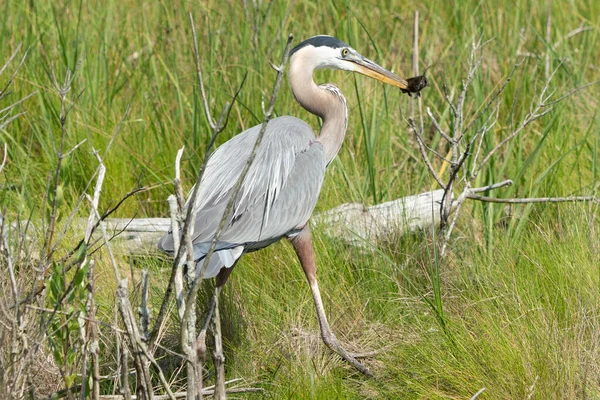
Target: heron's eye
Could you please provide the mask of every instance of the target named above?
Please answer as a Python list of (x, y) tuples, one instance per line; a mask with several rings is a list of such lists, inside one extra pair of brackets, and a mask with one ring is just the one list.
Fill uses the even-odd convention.
[(348, 55), (349, 51), (347, 48), (344, 48), (341, 53), (343, 57), (346, 57)]

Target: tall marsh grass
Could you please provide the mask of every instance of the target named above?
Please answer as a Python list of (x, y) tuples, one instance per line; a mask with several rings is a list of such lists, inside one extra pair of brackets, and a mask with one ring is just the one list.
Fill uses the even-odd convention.
[[(52, 70), (58, 77), (82, 63), (70, 90), (81, 95), (72, 104), (65, 149), (87, 139), (84, 145), (64, 160), (60, 176), (66, 210), (71, 209), (97, 167), (91, 148), (104, 149), (128, 106), (129, 114), (105, 161), (107, 172), (100, 209), (105, 209), (137, 186), (157, 187), (127, 201), (118, 211), (119, 217), (167, 216), (175, 154), (182, 145), (187, 146), (182, 168), (184, 186), (192, 186), (211, 134), (198, 93), (187, 12), (194, 11), (210, 108), (219, 111), (233, 96), (246, 72), (248, 78), (232, 110), (227, 130), (219, 137), (219, 143), (260, 122), (275, 74), (268, 63), (279, 59), (289, 32), (299, 40), (317, 34), (331, 34), (347, 42), (362, 54), (401, 75), (410, 75), (413, 11), (420, 11), (420, 57), (432, 86), (423, 92), (423, 102), (447, 125), (451, 119), (443, 87), (456, 96), (465, 77), (471, 42), (475, 36), (491, 41), (482, 51), (483, 64), (468, 94), (465, 110), (473, 114), (518, 62), (522, 62), (502, 97), (501, 120), (482, 145), (489, 150), (528, 112), (532, 95), (546, 81), (545, 57), (558, 70), (552, 84), (557, 96), (600, 78), (598, 1), (551, 2), (550, 41), (546, 37), (547, 3), (529, 0), (444, 2), (256, 1), (145, 2), (137, 0), (30, 2), (8, 0), (0, 4), (0, 60), (6, 60), (21, 42), (29, 54), (12, 87), (16, 98), (38, 91), (20, 107), (28, 112), (0, 131), (0, 144), (8, 143), (8, 162), (0, 177), (0, 208), (7, 219), (40, 221), (47, 209), (43, 197), (56, 162), (55, 147), (60, 137), (59, 109), (51, 83)], [(439, 258), (433, 244), (436, 232), (419, 232), (374, 245), (373, 251), (352, 248), (315, 230), (320, 285), (333, 330), (350, 351), (383, 350), (378, 356), (364, 361), (378, 378), (374, 381), (358, 375), (321, 344), (312, 300), (297, 260), (286, 242), (244, 257), (224, 291), (223, 314), (228, 378), (243, 377), (266, 390), (268, 398), (469, 398), (484, 387), (479, 399), (595, 398), (600, 397), (598, 204), (541, 205), (504, 205), (472, 202), (459, 220), (446, 258)], [(406, 123), (411, 99), (368, 79), (341, 72), (318, 71), (316, 80), (336, 82), (348, 99), (350, 123), (344, 147), (328, 171), (318, 210), (356, 201), (372, 204), (435, 189)], [(514, 185), (496, 194), (501, 197), (596, 195), (598, 181), (599, 87), (592, 86), (559, 105), (552, 113), (528, 127), (527, 133), (498, 153), (477, 178), (480, 185), (513, 178)], [(151, 271), (153, 307), (158, 307), (170, 271), (161, 259), (122, 260), (135, 277), (143, 267)], [(318, 129), (319, 120), (300, 108), (284, 85), (279, 95), (274, 113), (296, 115)], [(115, 283), (106, 278), (98, 291), (98, 318), (111, 323)], [(443, 156), (449, 151), (426, 124), (427, 142)], [(103, 353), (103, 373), (110, 374), (116, 362), (110, 348)], [(165, 356), (161, 364), (175, 377), (178, 359)], [(109, 265), (100, 257), (94, 273), (107, 278)], [(170, 330), (163, 344), (173, 343)]]

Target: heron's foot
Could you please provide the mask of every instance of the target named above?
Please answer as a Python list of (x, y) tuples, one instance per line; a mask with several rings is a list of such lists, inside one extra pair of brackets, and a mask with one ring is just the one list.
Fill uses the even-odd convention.
[(328, 347), (339, 355), (345, 360), (349, 363), (360, 372), (369, 377), (374, 377), (374, 375), (361, 363), (356, 359), (356, 356), (351, 353), (349, 353), (344, 349), (335, 336), (332, 332), (322, 332), (322, 337), (324, 342)]

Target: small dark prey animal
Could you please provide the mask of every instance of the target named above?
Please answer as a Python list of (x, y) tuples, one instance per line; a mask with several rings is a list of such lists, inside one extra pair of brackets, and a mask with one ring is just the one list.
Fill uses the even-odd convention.
[(411, 98), (413, 93), (416, 94), (416, 97), (420, 97), (420, 92), (425, 88), (430, 86), (425, 74), (429, 68), (428, 66), (423, 73), (423, 75), (412, 77), (407, 79), (407, 89), (400, 89), (402, 93), (407, 93)]

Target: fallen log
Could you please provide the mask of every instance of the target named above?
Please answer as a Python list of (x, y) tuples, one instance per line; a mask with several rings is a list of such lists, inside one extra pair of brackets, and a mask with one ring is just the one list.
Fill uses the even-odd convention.
[[(440, 205), (444, 191), (440, 189), (434, 191), (406, 197), (368, 207), (360, 203), (350, 203), (344, 204), (327, 211), (315, 214), (311, 220), (312, 226), (323, 231), (328, 235), (344, 241), (351, 245), (362, 246), (369, 242), (385, 239), (428, 227), (440, 222)], [(116, 250), (124, 253), (137, 255), (157, 253), (156, 244), (161, 236), (170, 229), (170, 218), (141, 218), (137, 219), (119, 218), (110, 218), (105, 221), (108, 235), (115, 237), (112, 241)]]

